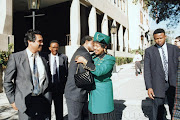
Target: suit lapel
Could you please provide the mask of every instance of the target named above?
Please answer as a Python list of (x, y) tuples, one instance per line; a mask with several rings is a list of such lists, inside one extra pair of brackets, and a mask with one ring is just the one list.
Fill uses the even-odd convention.
[(49, 65), (51, 69), (51, 54), (48, 54), (49, 61)]
[(28, 56), (26, 50), (24, 50), (24, 55), (22, 57), (22, 66), (25, 72), (27, 80), (30, 80), (32, 83), (32, 76), (29, 62)]
[(170, 63), (174, 62), (170, 60), (172, 60), (173, 50), (173, 48), (172, 50), (170, 46), (167, 42), (167, 48), (168, 60), (168, 71), (170, 71)]
[(59, 62), (59, 66), (62, 66), (63, 64), (63, 59), (61, 54), (58, 54)]
[(46, 78), (44, 82), (43, 86), (42, 90), (43, 88), (43, 92), (48, 86), (49, 82), (48, 75), (47, 70), (48, 72), (48, 67), (47, 62), (43, 56), (42, 58), (40, 54), (40, 56), (43, 62), (45, 69), (45, 74)]

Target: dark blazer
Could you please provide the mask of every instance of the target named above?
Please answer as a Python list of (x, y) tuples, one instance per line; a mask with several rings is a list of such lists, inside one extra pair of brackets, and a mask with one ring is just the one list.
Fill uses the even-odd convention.
[[(92, 57), (88, 51), (82, 46), (80, 46), (76, 51), (73, 56), (70, 63), (68, 77), (67, 82), (65, 88), (65, 97), (68, 99), (79, 102), (86, 102), (88, 97), (87, 92), (87, 91), (77, 87), (75, 84), (74, 75), (76, 73), (77, 67), (77, 63), (75, 61), (75, 57), (78, 55), (85, 57), (87, 61), (92, 63), (93, 61), (92, 62)], [(80, 73), (85, 72), (84, 68), (80, 66), (79, 65), (79, 70), (78, 72)]]
[[(65, 85), (67, 80), (68, 72), (68, 58), (65, 54), (59, 53), (58, 52), (59, 60), (59, 77), (60, 77), (58, 81), (58, 91), (56, 92), (59, 92), (63, 94), (64, 92)], [(49, 65), (51, 65), (51, 58), (49, 53)]]
[[(164, 98), (165, 96), (165, 74), (162, 63), (159, 51), (157, 46), (155, 45), (150, 47), (145, 50), (144, 65), (144, 77), (145, 81), (146, 89), (152, 88), (156, 97), (159, 97)], [(175, 46), (170, 44), (166, 43), (167, 44), (168, 58), (168, 80), (171, 86), (175, 87), (176, 85), (176, 79), (178, 63), (178, 47)]]
[[(5, 71), (4, 84), (5, 92), (10, 103), (11, 104), (15, 102), (15, 104), (19, 111), (24, 112), (25, 112), (27, 108), (27, 104), (31, 98), (31, 94), (33, 90), (32, 76), (31, 73), (28, 57), (26, 50), (15, 53), (11, 54), (11, 55), (8, 61), (7, 67)], [(49, 91), (49, 79), (50, 81), (49, 75), (50, 71), (49, 67), (48, 62), (41, 54), (39, 54), (42, 59), (45, 69), (45, 79), (42, 85), (42, 94), (51, 104), (51, 95)]]

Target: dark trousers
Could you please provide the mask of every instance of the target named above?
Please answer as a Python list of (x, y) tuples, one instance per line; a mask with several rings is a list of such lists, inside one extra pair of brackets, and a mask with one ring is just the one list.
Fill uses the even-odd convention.
[(19, 111), (18, 110), (19, 120), (50, 120), (51, 118), (51, 113), (50, 115), (51, 107), (51, 106), (49, 102), (44, 96), (40, 95), (41, 96), (32, 96), (29, 103), (27, 105), (27, 110), (23, 113)]
[(166, 96), (165, 98), (161, 98), (155, 97), (155, 99), (153, 101), (153, 112), (152, 110), (153, 114), (153, 120), (167, 120), (166, 117), (166, 110), (164, 106), (164, 105), (166, 102), (167, 101), (169, 108), (169, 110), (172, 117), (172, 112), (174, 104), (175, 91), (175, 87), (171, 86), (170, 87), (168, 82), (166, 82), (165, 85), (166, 93), (165, 91)]
[(140, 73), (142, 72), (141, 67), (141, 62), (140, 61), (136, 61), (135, 64), (135, 70), (136, 70), (135, 74), (138, 75), (138, 68)]
[(79, 102), (68, 99), (66, 99), (68, 111), (68, 120), (84, 120), (85, 115), (84, 117), (83, 111), (86, 111), (87, 113), (85, 114), (89, 114), (88, 113), (88, 110), (84, 110), (87, 109), (86, 104), (87, 106), (87, 102)]
[(54, 106), (55, 110), (56, 120), (63, 120), (63, 94), (59, 92), (53, 92), (52, 94), (52, 98), (54, 102)]

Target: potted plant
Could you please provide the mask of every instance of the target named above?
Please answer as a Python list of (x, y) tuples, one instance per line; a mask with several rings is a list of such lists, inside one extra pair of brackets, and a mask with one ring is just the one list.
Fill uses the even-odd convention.
[(9, 44), (8, 47), (8, 51), (0, 51), (0, 94), (2, 91), (2, 83), (3, 79), (2, 78), (4, 69), (5, 70), (6, 69), (8, 60), (10, 55), (12, 52), (13, 48), (13, 44)]

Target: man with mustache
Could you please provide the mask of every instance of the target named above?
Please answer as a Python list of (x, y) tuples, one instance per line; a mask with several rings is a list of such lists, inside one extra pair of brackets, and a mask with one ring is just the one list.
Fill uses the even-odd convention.
[(25, 41), (26, 45), (28, 45), (26, 49), (22, 51), (15, 53), (12, 54), (9, 59), (5, 73), (4, 84), (5, 92), (10, 103), (13, 108), (13, 109), (18, 110), (18, 112), (19, 120), (30, 120), (28, 119), (37, 120), (47, 120), (51, 119), (50, 113), (51, 105), (51, 95), (49, 91), (50, 69), (47, 61), (46, 58), (39, 53), (42, 49), (43, 43), (43, 38), (40, 32), (41, 31), (33, 30), (29, 30), (25, 35)]

